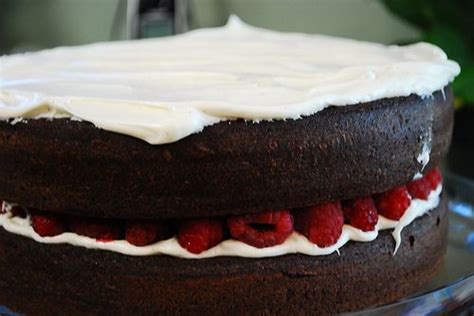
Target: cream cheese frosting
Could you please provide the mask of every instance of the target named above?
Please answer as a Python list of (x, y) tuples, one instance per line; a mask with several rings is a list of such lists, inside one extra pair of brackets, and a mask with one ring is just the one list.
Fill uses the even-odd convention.
[(405, 46), (391, 46), (318, 35), (276, 32), (247, 25), (232, 16), (225, 27), (203, 29), (165, 38), (103, 43), (74, 47), (65, 47), (30, 53), (0, 57), (0, 119), (14, 119), (14, 123), (26, 119), (67, 117), (91, 122), (99, 128), (136, 137), (153, 144), (162, 144), (176, 141), (217, 122), (240, 118), (252, 121), (283, 119), (296, 119), (316, 113), (331, 105), (344, 106), (388, 97), (407, 96), (411, 94), (427, 96), (449, 84), (460, 71), (458, 64), (449, 60), (444, 52), (433, 44), (421, 43)]
[(31, 226), (29, 218), (13, 217), (10, 211), (12, 204), (4, 203), (1, 209), (7, 213), (0, 214), (0, 226), (11, 233), (27, 237), (41, 243), (52, 244), (68, 244), (93, 249), (111, 251), (127, 255), (134, 256), (166, 255), (190, 259), (201, 259), (222, 256), (233, 256), (253, 258), (274, 257), (294, 253), (299, 253), (312, 256), (328, 255), (338, 251), (349, 241), (368, 242), (375, 240), (380, 230), (393, 229), (392, 235), (395, 241), (394, 255), (401, 244), (401, 231), (416, 219), (439, 205), (442, 188), (441, 184), (430, 193), (427, 200), (417, 199), (412, 199), (410, 205), (398, 222), (379, 215), (378, 222), (374, 231), (365, 232), (352, 226), (345, 224), (337, 242), (332, 246), (321, 248), (310, 242), (304, 235), (294, 232), (283, 244), (265, 248), (256, 248), (236, 240), (226, 240), (211, 248), (199, 254), (194, 254), (181, 247), (176, 238), (170, 238), (145, 247), (134, 246), (125, 240), (119, 240), (107, 242), (101, 242), (94, 239), (69, 232), (53, 237), (43, 237), (37, 234)]

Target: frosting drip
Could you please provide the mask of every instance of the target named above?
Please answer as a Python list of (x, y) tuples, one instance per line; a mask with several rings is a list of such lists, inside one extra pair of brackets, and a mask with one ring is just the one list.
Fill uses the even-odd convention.
[(91, 122), (100, 128), (136, 137), (153, 144), (160, 144), (174, 142), (217, 122), (239, 118), (253, 121), (279, 119), (295, 119), (318, 112), (330, 105), (340, 106), (372, 101), (381, 98), (414, 95), (427, 96), (447, 85), (461, 71), (456, 63), (447, 59), (445, 53), (437, 47), (426, 43), (398, 47), (323, 36), (294, 33), (283, 33), (251, 27), (232, 16), (227, 25), (221, 28), (201, 29), (184, 34), (165, 38), (93, 44), (84, 46), (60, 48), (18, 55), (0, 57), (0, 119), (14, 119), (17, 123), (24, 119), (69, 117)]
[(430, 193), (427, 200), (414, 199), (399, 221), (395, 221), (379, 216), (378, 222), (374, 231), (366, 232), (349, 225), (344, 225), (342, 233), (337, 242), (332, 246), (321, 248), (311, 242), (303, 235), (295, 232), (283, 243), (276, 246), (264, 248), (256, 248), (236, 240), (225, 240), (216, 246), (198, 254), (192, 254), (180, 246), (176, 238), (161, 241), (145, 247), (137, 247), (124, 240), (105, 242), (100, 242), (94, 239), (69, 232), (53, 237), (40, 237), (33, 229), (30, 224), (29, 218), (12, 217), (10, 204), (4, 203), (2, 209), (7, 212), (0, 215), (0, 225), (8, 232), (27, 237), (41, 243), (54, 244), (68, 244), (92, 249), (107, 250), (133, 256), (166, 255), (190, 259), (201, 259), (222, 256), (233, 256), (254, 258), (279, 256), (294, 253), (299, 253), (313, 256), (326, 255), (336, 252), (349, 241), (368, 242), (375, 240), (380, 230), (393, 229), (392, 235), (396, 243), (394, 254), (398, 249), (401, 242), (401, 231), (418, 217), (435, 208), (439, 205), (442, 188), (441, 183), (436, 189)]

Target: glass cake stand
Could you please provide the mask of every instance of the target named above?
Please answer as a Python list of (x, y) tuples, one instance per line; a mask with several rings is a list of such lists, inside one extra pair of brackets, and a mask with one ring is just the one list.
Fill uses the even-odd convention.
[[(428, 286), (412, 296), (398, 301), (394, 303), (346, 315), (428, 315), (446, 314), (465, 315), (474, 315), (474, 181), (452, 174), (444, 172), (445, 178), (445, 189), (450, 197), (449, 206), (449, 227), (447, 251), (442, 269)], [(19, 315), (4, 307), (0, 306), (0, 315)]]

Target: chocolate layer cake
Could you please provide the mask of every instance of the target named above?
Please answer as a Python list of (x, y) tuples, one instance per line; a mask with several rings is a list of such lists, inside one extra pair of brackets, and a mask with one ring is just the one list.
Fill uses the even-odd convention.
[(237, 314), (330, 313), (352, 311), (391, 302), (420, 290), (434, 275), (441, 264), (445, 249), (447, 224), (446, 205), (438, 164), (449, 147), (453, 122), (453, 98), (449, 84), (460, 68), (436, 47), (424, 43), (399, 48), (314, 35), (280, 33), (250, 27), (235, 19), (222, 28), (200, 30), (171, 38), (100, 44), (2, 57), (0, 88), (0, 218), (0, 304), (29, 315), (174, 314)]

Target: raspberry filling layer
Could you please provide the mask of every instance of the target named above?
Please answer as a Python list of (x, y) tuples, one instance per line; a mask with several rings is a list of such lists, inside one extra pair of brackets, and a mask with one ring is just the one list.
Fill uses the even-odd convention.
[(335, 201), (299, 209), (271, 211), (225, 218), (205, 218), (175, 221), (130, 220), (86, 218), (62, 215), (40, 210), (27, 209), (12, 203), (2, 202), (0, 225), (9, 232), (25, 236), (44, 243), (65, 243), (95, 249), (100, 249), (138, 256), (162, 254), (186, 258), (206, 258), (220, 256), (263, 257), (277, 256), (292, 253), (301, 253), (309, 255), (327, 255), (336, 251), (350, 240), (366, 242), (374, 240), (380, 230), (394, 228), (392, 234), (396, 242), (395, 253), (400, 245), (402, 229), (413, 221), (417, 217), (436, 207), (439, 203), (441, 190), (441, 175), (438, 169), (433, 169), (418, 179), (380, 194), (343, 201)]

